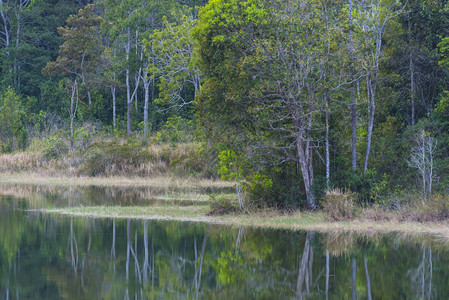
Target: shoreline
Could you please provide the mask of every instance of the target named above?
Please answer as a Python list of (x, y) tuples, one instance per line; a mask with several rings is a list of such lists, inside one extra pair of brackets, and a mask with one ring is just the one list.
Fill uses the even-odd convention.
[[(296, 230), (312, 230), (322, 232), (354, 232), (365, 233), (378, 232), (382, 233), (397, 232), (413, 234), (429, 234), (449, 238), (449, 221), (426, 222), (388, 220), (376, 221), (362, 216), (346, 221), (328, 221), (324, 212), (320, 211), (309, 212), (299, 211), (289, 213), (273, 210), (265, 210), (255, 211), (249, 214), (235, 214), (215, 216), (208, 216), (209, 206), (206, 201), (198, 201), (198, 205), (184, 206), (169, 205), (157, 206), (132, 206), (128, 207), (114, 206), (93, 206), (62, 208), (40, 208), (27, 210), (31, 212), (91, 218), (111, 218), (171, 221), (190, 222), (198, 222), (236, 227), (240, 226), (258, 228)], [(62, 176), (52, 177), (48, 174), (32, 173), (0, 173), (0, 185), (27, 185), (47, 187), (75, 187), (82, 188), (91, 186), (123, 188), (150, 188), (155, 187), (174, 188), (229, 188), (233, 188), (233, 183), (215, 180), (191, 178), (181, 178), (172, 176), (147, 178), (141, 177), (90, 177)]]
[(184, 207), (168, 206), (146, 207), (108, 207), (104, 206), (98, 207), (86, 207), (27, 210), (30, 212), (87, 218), (104, 219), (125, 219), (148, 220), (170, 221), (185, 222), (196, 222), (236, 227), (248, 227), (277, 230), (280, 229), (297, 231), (298, 230), (311, 230), (319, 232), (387, 233), (426, 234), (444, 238), (449, 238), (449, 222), (427, 222), (425, 223), (413, 222), (384, 221), (380, 222), (356, 219), (345, 221), (331, 222), (326, 220), (325, 214), (321, 212), (296, 212), (285, 216), (273, 211), (266, 211), (256, 212), (252, 214), (242, 214), (238, 215), (234, 214), (221, 216), (207, 216), (208, 206), (202, 205), (200, 206)]
[(200, 179), (192, 177), (185, 178), (168, 175), (166, 176), (142, 177), (123, 177), (125, 176), (103, 177), (73, 176), (60, 175), (53, 177), (47, 174), (35, 173), (0, 173), (0, 184), (18, 184), (31, 185), (54, 186), (64, 186), (85, 187), (89, 186), (126, 188), (129, 187), (164, 187), (197, 188), (232, 188), (234, 183), (219, 180), (207, 179)]

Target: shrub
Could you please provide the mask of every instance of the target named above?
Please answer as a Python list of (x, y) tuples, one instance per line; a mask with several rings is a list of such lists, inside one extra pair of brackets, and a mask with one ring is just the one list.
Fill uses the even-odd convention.
[(449, 219), (449, 196), (439, 194), (435, 194), (430, 198), (428, 200), (420, 202), (414, 209), (414, 219), (420, 222), (439, 221), (443, 221)]
[(207, 215), (223, 215), (233, 213), (239, 211), (238, 207), (234, 205), (230, 199), (224, 196), (211, 195), (210, 198), (210, 210)]
[[(215, 170), (213, 162), (213, 154), (211, 149), (207, 145), (196, 142), (192, 143), (188, 143), (178, 144), (175, 149), (166, 144), (161, 149), (161, 159), (169, 168), (171, 173), (181, 176), (196, 176), (200, 175), (204, 177), (211, 177), (215, 175)], [(150, 153), (154, 147), (156, 146), (150, 146)]]
[(194, 141), (195, 129), (196, 125), (192, 120), (188, 120), (178, 116), (169, 117), (167, 121), (157, 133), (156, 136), (156, 141), (160, 143), (167, 142), (173, 147), (176, 147), (176, 144), (181, 143), (192, 142)]
[(10, 86), (4, 93), (0, 93), (0, 152), (11, 152), (25, 148), (27, 139), (27, 133), (22, 121), (24, 112), (23, 114), (20, 98)]
[(56, 132), (52, 135), (43, 139), (43, 147), (42, 151), (43, 157), (45, 160), (49, 160), (58, 158), (63, 155), (67, 154), (69, 148), (64, 139), (61, 132), (59, 131), (57, 132)]
[(330, 219), (335, 221), (346, 220), (350, 219), (354, 217), (355, 208), (354, 197), (352, 193), (346, 192), (339, 189), (335, 189), (326, 192), (325, 196), (322, 204), (324, 209), (327, 213)]
[(145, 172), (143, 166), (149, 159), (149, 153), (139, 145), (132, 141), (121, 144), (115, 141), (111, 142), (104, 142), (93, 144), (88, 150), (83, 159), (83, 165), (80, 170), (83, 173), (89, 176), (108, 175), (133, 174), (142, 175), (148, 175), (139, 173)]

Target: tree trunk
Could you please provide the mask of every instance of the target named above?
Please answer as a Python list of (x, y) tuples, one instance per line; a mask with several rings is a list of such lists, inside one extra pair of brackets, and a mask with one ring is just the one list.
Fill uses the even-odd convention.
[(356, 104), (356, 96), (355, 98), (356, 90), (354, 72), (355, 58), (354, 60), (353, 37), (353, 33), (352, 26), (353, 22), (352, 13), (352, 0), (348, 0), (348, 7), (349, 31), (349, 50), (351, 62), (350, 74), (351, 84), (351, 116), (352, 138), (352, 168), (354, 175), (357, 170), (357, 125)]
[(410, 89), (411, 109), (411, 125), (415, 124), (415, 81), (414, 77), (415, 75), (413, 59), (413, 44), (411, 34), (411, 26), (410, 15), (409, 13), (408, 25), (409, 45), (409, 62), (410, 82)]
[(199, 266), (196, 281), (197, 279), (196, 298), (197, 299), (198, 299), (200, 287), (201, 287), (201, 280), (203, 263), (204, 259), (205, 251), (206, 244), (209, 232), (207, 229), (203, 240), (202, 247), (200, 257)]
[(74, 120), (76, 116), (78, 105), (79, 98), (78, 93), (78, 86), (76, 80), (71, 87), (72, 92), (71, 93), (71, 99), (69, 115), (70, 115), (70, 123), (71, 143), (71, 147), (73, 150), (74, 146), (74, 139), (73, 141), (74, 135)]
[(149, 256), (148, 237), (148, 221), (144, 221), (144, 260), (142, 274), (143, 272), (143, 283), (146, 287), (148, 284), (148, 272), (150, 268), (149, 265)]
[(426, 181), (427, 174), (426, 169), (426, 149), (424, 133), (425, 135), (424, 131), (421, 135), (422, 135), (422, 141), (423, 139), (422, 148), (422, 159), (423, 165), (422, 172), (423, 190), (423, 195), (425, 201), (427, 199), (427, 195), (426, 186), (427, 186)]
[(325, 292), (326, 300), (328, 300), (329, 283), (330, 269), (330, 258), (329, 251), (326, 251), (326, 279)]
[(111, 255), (111, 259), (114, 259), (114, 261), (116, 256), (115, 249), (116, 234), (116, 230), (115, 219), (113, 219), (113, 233), (112, 238)]
[(128, 41), (126, 47), (125, 45), (126, 57), (127, 66), (126, 69), (126, 76), (125, 83), (126, 81), (127, 99), (127, 135), (131, 137), (131, 111), (132, 99), (131, 94), (130, 79), (129, 58), (129, 54), (131, 42), (130, 37), (130, 28), (128, 28)]
[(70, 228), (70, 241), (71, 255), (71, 259), (72, 267), (76, 275), (77, 270), (78, 260), (78, 249), (76, 239), (74, 232), (73, 224), (74, 222), (73, 217), (71, 217)]
[(0, 15), (2, 19), (3, 23), (3, 29), (4, 31), (2, 32), (4, 36), (5, 50), (6, 57), (7, 56), (9, 56), (10, 35), (10, 33), (8, 27), (8, 22), (9, 22), (8, 18), (4, 9), (4, 1), (2, 0), (0, 0)]
[(84, 62), (86, 54), (84, 52), (81, 62), (81, 69), (82, 83), (84, 86), (85, 87), (88, 98), (88, 103), (90, 107), (92, 103), (91, 97), (91, 93), (87, 83), (86, 76), (85, 78)]
[(367, 294), (368, 300), (372, 300), (371, 289), (370, 278), (368, 268), (366, 257), (366, 255), (364, 255), (364, 261), (365, 271), (367, 283)]
[(128, 286), (129, 280), (129, 265), (130, 257), (131, 245), (130, 228), (130, 221), (128, 218), (127, 223), (127, 243), (126, 260), (126, 282)]
[(367, 147), (364, 166), (364, 174), (366, 174), (368, 168), (369, 154), (370, 156), (372, 137), (373, 129), (374, 125), (375, 109), (375, 103), (376, 75), (374, 75), (374, 79), (372, 78), (370, 73), (368, 71), (366, 82), (367, 80), (368, 98), (369, 103), (368, 112), (368, 122), (367, 143)]
[(313, 238), (313, 232), (307, 232), (305, 244), (301, 260), (298, 271), (298, 275), (296, 291), (296, 299), (302, 299), (303, 297), (303, 285), (306, 280), (306, 277), (308, 277), (308, 272), (310, 268), (310, 261), (313, 256), (311, 252), (313, 251), (311, 247), (311, 242)]
[(357, 299), (356, 282), (357, 276), (356, 278), (357, 269), (356, 262), (356, 258), (353, 258), (352, 261), (352, 300), (356, 300)]
[(149, 101), (149, 97), (150, 99), (149, 91), (151, 79), (146, 77), (148, 76), (148, 70), (145, 70), (149, 67), (147, 66), (145, 67), (144, 68), (143, 76), (144, 94), (144, 135), (146, 136), (148, 132), (148, 121)]
[(113, 127), (115, 130), (116, 126), (116, 88), (115, 84), (116, 76), (115, 71), (113, 74), (113, 78), (114, 82), (110, 87), (112, 96), (113, 106)]
[(310, 170), (310, 162), (306, 157), (305, 151), (309, 151), (308, 150), (304, 150), (304, 142), (300, 139), (302, 138), (297, 138), (296, 144), (298, 155), (299, 163), (301, 167), (301, 170), (305, 188), (306, 195), (308, 206), (311, 209), (315, 209), (316, 205), (315, 204), (315, 199), (312, 190), (313, 181), (313, 177), (311, 177)]
[(326, 157), (326, 186), (328, 190), (330, 187), (330, 154), (329, 147), (330, 149), (329, 134), (329, 123), (330, 107), (330, 103), (328, 93), (328, 91), (326, 91), (326, 133), (325, 137)]

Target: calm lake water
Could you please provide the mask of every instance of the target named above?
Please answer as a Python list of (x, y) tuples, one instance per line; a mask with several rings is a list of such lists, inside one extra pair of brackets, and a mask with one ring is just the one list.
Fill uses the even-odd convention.
[[(90, 195), (84, 190), (43, 190), (33, 187), (17, 187), (0, 189), (3, 194), (15, 194), (15, 196), (0, 196), (0, 299), (238, 299), (449, 299), (449, 241), (433, 236), (405, 236), (398, 234), (386, 234), (357, 235), (346, 233), (324, 233), (281, 230), (267, 230), (248, 228), (236, 228), (189, 223), (130, 220), (96, 219), (63, 217), (30, 212), (26, 209), (50, 206), (126, 203), (130, 205), (146, 201), (129, 192), (115, 193), (99, 189)], [(147, 199), (149, 205), (155, 204)]]

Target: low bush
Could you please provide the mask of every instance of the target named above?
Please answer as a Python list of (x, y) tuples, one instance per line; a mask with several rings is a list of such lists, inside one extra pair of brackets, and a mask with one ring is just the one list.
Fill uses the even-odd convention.
[[(206, 145), (196, 142), (186, 143), (178, 144), (176, 148), (174, 148), (165, 143), (161, 150), (161, 159), (168, 167), (171, 173), (181, 176), (193, 176), (214, 177), (216, 174), (212, 150)], [(152, 152), (152, 148), (156, 146), (152, 146), (148, 149)]]
[(149, 175), (145, 173), (151, 173), (148, 169), (149, 157), (149, 153), (139, 145), (132, 141), (127, 141), (126, 143), (122, 144), (116, 141), (110, 142), (102, 142), (96, 143), (89, 147), (83, 158), (80, 173), (90, 176), (113, 175), (138, 175), (142, 176)]
[(328, 215), (331, 220), (335, 221), (348, 220), (353, 218), (355, 213), (355, 206), (354, 195), (351, 193), (343, 191), (339, 189), (335, 189), (333, 190), (327, 191), (324, 197), (322, 205), (325, 211)]
[(64, 137), (64, 133), (60, 131), (58, 131), (53, 134), (52, 135), (47, 137), (42, 140), (42, 153), (44, 160), (50, 160), (59, 158), (64, 155), (68, 153), (69, 149), (69, 146), (68, 146)]
[(439, 194), (435, 194), (428, 199), (424, 201), (419, 201), (417, 204), (405, 209), (404, 217), (407, 217), (413, 221), (423, 222), (442, 221), (449, 219), (449, 196)]
[(207, 215), (224, 215), (232, 213), (239, 211), (239, 207), (233, 203), (230, 199), (224, 196), (211, 195), (210, 198), (210, 210)]

